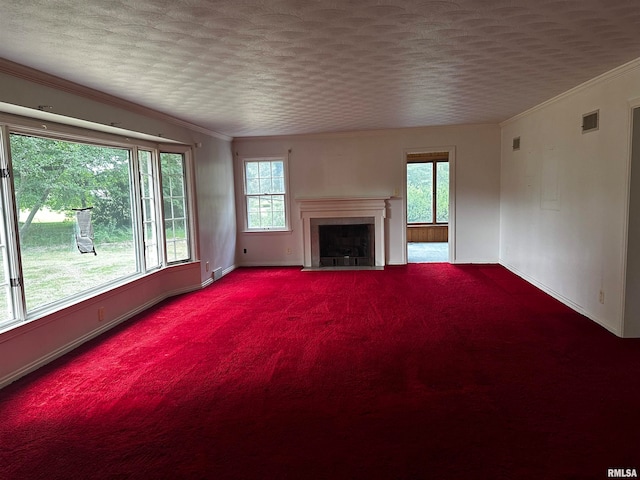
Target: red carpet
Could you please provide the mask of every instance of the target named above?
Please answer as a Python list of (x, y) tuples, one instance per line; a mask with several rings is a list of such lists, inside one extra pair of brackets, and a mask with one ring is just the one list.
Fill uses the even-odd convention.
[(33, 374), (0, 391), (0, 477), (4, 479), (452, 479), (606, 479), (608, 468), (640, 468), (640, 339), (619, 339), (500, 267), (417, 264), (374, 271), (302, 272), (295, 268), (237, 270), (205, 290), (170, 300)]

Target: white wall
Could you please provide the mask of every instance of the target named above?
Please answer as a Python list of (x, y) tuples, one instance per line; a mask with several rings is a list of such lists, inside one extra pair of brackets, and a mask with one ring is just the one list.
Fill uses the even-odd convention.
[[(387, 264), (403, 264), (406, 260), (404, 222), (405, 154), (407, 150), (415, 150), (453, 147), (455, 151), (455, 179), (456, 263), (496, 263), (498, 258), (499, 218), (499, 127), (495, 125), (472, 125), (468, 126), (433, 127), (317, 135), (235, 139), (233, 148), (236, 153), (238, 245), (237, 263), (241, 265), (303, 265), (301, 222), (296, 197), (385, 196), (394, 197), (389, 203), (387, 223)], [(290, 148), (289, 169), (292, 231), (285, 233), (247, 233), (242, 231), (243, 223), (242, 175), (241, 158), (286, 155)]]
[[(634, 327), (631, 323), (623, 326), (624, 285), (628, 204), (630, 124), (630, 100), (640, 95), (640, 62), (635, 62), (615, 70), (514, 118), (502, 124), (501, 209), (500, 262), (509, 268), (618, 335), (631, 334)], [(581, 129), (582, 115), (600, 109), (600, 129), (583, 135)], [(512, 138), (521, 137), (521, 150), (511, 151)], [(604, 303), (600, 303), (601, 291), (604, 295)]]
[[(214, 138), (209, 138), (201, 134), (194, 134), (195, 143), (202, 145), (194, 149), (195, 157), (195, 174), (199, 244), (199, 257), (201, 261), (201, 278), (203, 282), (212, 276), (214, 269), (220, 268), (225, 272), (235, 267), (236, 233), (236, 222), (233, 162), (230, 142)], [(209, 265), (207, 271), (207, 261)]]
[[(118, 101), (113, 104), (105, 104), (103, 96), (97, 94), (95, 98), (87, 98), (84, 94), (76, 95), (68, 85), (56, 88), (38, 79), (30, 81), (0, 72), (0, 109), (15, 114), (14, 106), (30, 108), (34, 116), (39, 116), (37, 105), (51, 105), (55, 114), (64, 116), (63, 121), (74, 124), (77, 119), (109, 126), (114, 121), (120, 128), (173, 140), (194, 146), (197, 227), (196, 236), (199, 258), (190, 263), (172, 267), (136, 280), (65, 309), (0, 334), (0, 387), (5, 385), (143, 310), (169, 296), (196, 289), (210, 282), (215, 268), (227, 272), (234, 268), (236, 233), (233, 179), (233, 164), (230, 139), (141, 108)], [(104, 320), (98, 320), (97, 308), (104, 308)]]

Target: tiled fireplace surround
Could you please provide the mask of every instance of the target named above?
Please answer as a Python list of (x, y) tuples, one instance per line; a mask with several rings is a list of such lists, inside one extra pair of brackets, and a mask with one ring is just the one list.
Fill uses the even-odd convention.
[(386, 202), (389, 197), (368, 197), (364, 198), (346, 197), (338, 198), (297, 198), (300, 208), (300, 212), (303, 223), (303, 238), (304, 268), (319, 268), (319, 225), (374, 224), (374, 239), (375, 259), (374, 266), (383, 268), (385, 264), (385, 235), (384, 220), (386, 216)]

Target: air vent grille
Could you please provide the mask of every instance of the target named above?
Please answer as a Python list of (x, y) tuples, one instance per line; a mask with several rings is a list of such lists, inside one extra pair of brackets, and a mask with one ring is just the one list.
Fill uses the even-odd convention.
[(583, 115), (582, 130), (583, 133), (594, 131), (599, 129), (599, 110), (592, 112)]

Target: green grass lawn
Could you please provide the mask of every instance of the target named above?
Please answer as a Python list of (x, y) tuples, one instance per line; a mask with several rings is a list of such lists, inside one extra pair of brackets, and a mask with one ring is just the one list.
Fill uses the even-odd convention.
[[(137, 272), (134, 247), (131, 241), (132, 233), (125, 230), (108, 233), (101, 231), (96, 236), (96, 247), (97, 255), (80, 253), (74, 243), (74, 224), (69, 222), (33, 224), (21, 244), (21, 252), (23, 272), (23, 282), (28, 313), (38, 308), (104, 285)], [(168, 261), (186, 259), (189, 255), (187, 239), (168, 243)], [(8, 305), (8, 289), (4, 292), (0, 292), (0, 324), (12, 318)]]
[(123, 243), (96, 245), (97, 255), (89, 254), (82, 254), (72, 245), (63, 245), (44, 247), (22, 247), (22, 260), (24, 275), (24, 285), (27, 307), (28, 311), (36, 308), (104, 284), (127, 275), (135, 273), (136, 269), (134, 249), (130, 242)]

